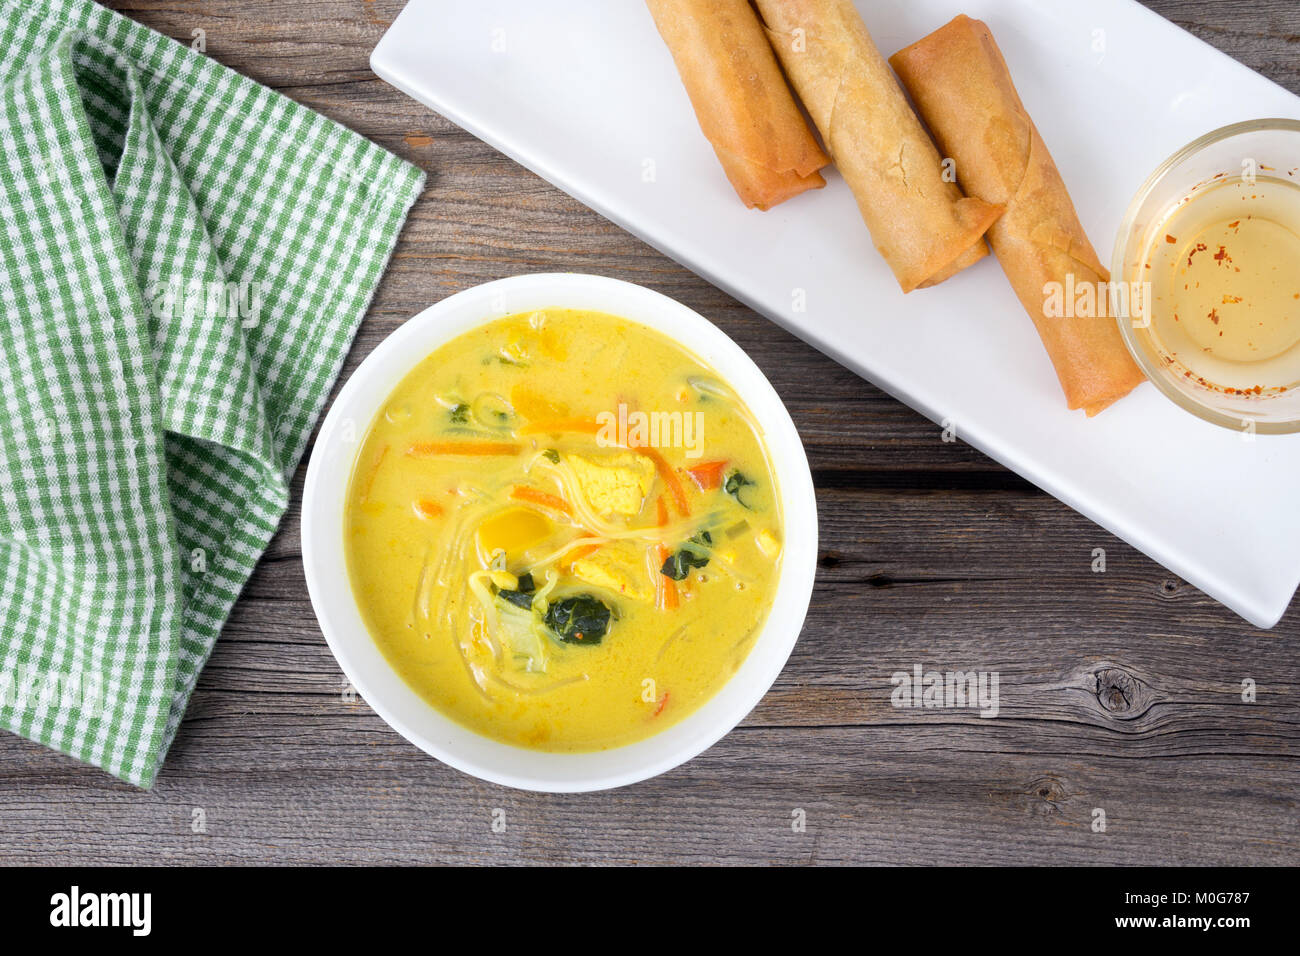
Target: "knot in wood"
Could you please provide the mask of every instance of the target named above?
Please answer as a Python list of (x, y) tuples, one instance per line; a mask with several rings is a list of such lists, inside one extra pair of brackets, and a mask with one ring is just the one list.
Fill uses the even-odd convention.
[(1028, 808), (1033, 813), (1045, 816), (1054, 816), (1062, 813), (1062, 805), (1069, 800), (1069, 795), (1065, 782), (1052, 775), (1048, 774), (1031, 781), (1027, 786), (1025, 792), (1028, 799)]
[(1108, 667), (1097, 671), (1095, 675), (1097, 683), (1096, 696), (1103, 709), (1114, 714), (1129, 714), (1137, 704), (1139, 693), (1139, 685), (1137, 679), (1120, 668)]
[(1067, 792), (1063, 782), (1053, 776), (1045, 776), (1037, 779), (1030, 784), (1029, 792), (1046, 803), (1054, 805), (1064, 801), (1067, 797)]

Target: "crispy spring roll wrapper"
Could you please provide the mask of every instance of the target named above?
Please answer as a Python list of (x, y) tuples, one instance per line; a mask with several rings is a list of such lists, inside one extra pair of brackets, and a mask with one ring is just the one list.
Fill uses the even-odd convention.
[(747, 207), (765, 210), (806, 190), (824, 187), (825, 181), (817, 171), (829, 163), (797, 105), (764, 34), (762, 27), (748, 0), (647, 0), (647, 5), (674, 60), (704, 134), (713, 146), (730, 182)]
[(998, 205), (963, 196), (956, 184), (945, 180), (942, 159), (850, 0), (756, 0), (773, 46), (836, 164), (853, 193), (876, 246), (889, 265), (904, 293), (937, 283), (988, 255), (982, 236), (1002, 211)]
[(970, 194), (1006, 206), (1006, 212), (989, 230), (989, 240), (1017, 296), (1035, 324), (1053, 364), (1071, 409), (1083, 408), (1090, 417), (1122, 397), (1144, 380), (1128, 352), (1112, 317), (1047, 317), (1045, 285), (1051, 282), (1064, 284), (1071, 273), (1076, 285), (1109, 281), (1109, 275), (1087, 238), (1056, 165), (1018, 95), (1000, 51), (986, 25), (963, 15), (889, 59), (945, 154), (954, 158), (963, 188)]

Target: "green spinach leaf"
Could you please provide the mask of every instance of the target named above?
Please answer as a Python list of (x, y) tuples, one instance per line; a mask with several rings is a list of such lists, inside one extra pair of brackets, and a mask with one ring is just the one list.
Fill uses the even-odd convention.
[(525, 610), (531, 609), (535, 587), (532, 575), (529, 571), (518, 577), (518, 589), (502, 589), (498, 591), (498, 597), (515, 606)]
[(608, 632), (611, 616), (610, 608), (593, 595), (583, 594), (560, 599), (551, 603), (548, 608), (545, 620), (546, 625), (559, 640), (566, 643), (593, 645), (599, 644)]
[(709, 561), (708, 555), (698, 554), (687, 548), (683, 548), (668, 557), (660, 568), (662, 574), (676, 581), (684, 580), (692, 569), (706, 567)]
[(733, 469), (726, 474), (723, 484), (723, 491), (748, 510), (751, 506), (744, 500), (743, 491), (746, 487), (755, 486), (755, 482), (738, 469)]
[(709, 559), (708, 550), (713, 546), (713, 539), (710, 531), (702, 529), (694, 535), (676, 552), (670, 555), (664, 562), (660, 570), (662, 574), (676, 581), (684, 580), (689, 574), (690, 570), (707, 566)]

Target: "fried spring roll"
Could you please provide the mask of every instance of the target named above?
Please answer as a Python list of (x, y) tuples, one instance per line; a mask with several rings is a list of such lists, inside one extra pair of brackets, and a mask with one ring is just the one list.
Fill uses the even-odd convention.
[(756, 0), (773, 46), (836, 164), (853, 193), (874, 242), (905, 292), (940, 282), (988, 254), (982, 236), (1001, 212), (1000, 206), (964, 196), (945, 171), (941, 157), (910, 105), (850, 0)]
[(797, 105), (755, 14), (747, 0), (647, 0), (647, 5), (672, 55), (705, 137), (711, 142), (730, 182), (747, 207), (765, 210), (806, 190), (823, 187), (826, 181), (817, 171), (829, 163)]
[(1144, 378), (1124, 345), (1113, 317), (1049, 317), (1047, 306), (1048, 283), (1066, 284), (1070, 275), (1076, 288), (1110, 279), (1089, 242), (1052, 157), (1019, 98), (1002, 55), (986, 25), (963, 15), (892, 57), (891, 62), (946, 155), (953, 157), (964, 189), (973, 196), (1006, 206), (1006, 212), (988, 231), (992, 247), (1020, 301), (1035, 324), (1053, 364), (1071, 409), (1083, 408), (1090, 417), (1131, 391)]

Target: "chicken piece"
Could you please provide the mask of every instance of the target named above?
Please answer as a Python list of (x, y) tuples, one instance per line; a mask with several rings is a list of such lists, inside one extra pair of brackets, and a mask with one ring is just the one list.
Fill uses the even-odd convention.
[(628, 452), (597, 460), (574, 454), (568, 458), (582, 495), (596, 513), (604, 518), (614, 514), (631, 517), (639, 514), (655, 478), (654, 463), (642, 455)]
[(644, 568), (638, 573), (637, 569), (626, 566), (614, 556), (599, 553), (589, 558), (580, 559), (572, 563), (571, 570), (573, 575), (587, 583), (642, 602), (652, 602), (654, 596), (645, 580)]

